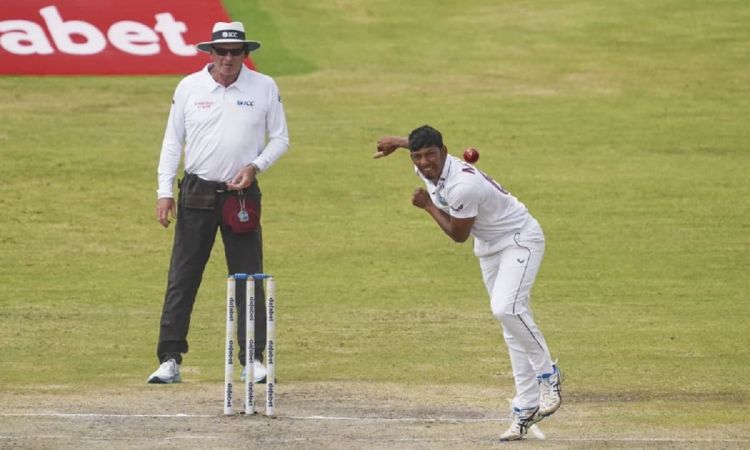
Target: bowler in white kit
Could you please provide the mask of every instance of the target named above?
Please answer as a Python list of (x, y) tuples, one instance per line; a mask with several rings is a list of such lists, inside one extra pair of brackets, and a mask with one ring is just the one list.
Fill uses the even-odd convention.
[(473, 165), (449, 155), (438, 130), (426, 125), (412, 131), (408, 138), (400, 136), (383, 136), (378, 141), (376, 158), (386, 156), (399, 148), (408, 148), (417, 174), (425, 184), (425, 188), (416, 189), (412, 198), (413, 205), (426, 211), (443, 231), (456, 242), (465, 242), (470, 236), (474, 236), (474, 253), (478, 257), (485, 286), (490, 297), (492, 313), (502, 326), (504, 339), (509, 351), (516, 389), (516, 394), (512, 402), (512, 420), (509, 429), (500, 436), (502, 441), (522, 439), (532, 425), (555, 412), (560, 407), (562, 376), (551, 356), (546, 342), (533, 317), (530, 307), (530, 294), (544, 255), (545, 239), (541, 227), (523, 204), (500, 184)]

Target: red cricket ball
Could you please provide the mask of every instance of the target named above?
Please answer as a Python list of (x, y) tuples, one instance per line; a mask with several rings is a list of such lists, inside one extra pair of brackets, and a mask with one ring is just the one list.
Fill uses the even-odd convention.
[(480, 156), (478, 151), (474, 148), (469, 148), (463, 151), (463, 159), (467, 162), (473, 164), (477, 162)]

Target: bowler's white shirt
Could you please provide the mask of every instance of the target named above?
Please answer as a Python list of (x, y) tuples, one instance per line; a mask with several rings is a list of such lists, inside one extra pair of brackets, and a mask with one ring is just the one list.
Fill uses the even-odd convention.
[(173, 197), (172, 188), (183, 150), (185, 154), (185, 171), (208, 181), (228, 182), (245, 166), (253, 162), (262, 171), (266, 170), (288, 150), (289, 141), (285, 113), (277, 85), (271, 77), (250, 70), (243, 64), (238, 78), (233, 84), (225, 88), (214, 80), (209, 72), (210, 64), (202, 70), (186, 77), (179, 83), (175, 91), (163, 142), (158, 169), (158, 198)]
[(474, 247), (475, 255), (480, 256), (496, 250), (492, 248), (492, 244), (498, 242), (503, 236), (520, 230), (530, 216), (526, 206), (495, 181), (474, 166), (448, 154), (437, 186), (427, 179), (415, 168), (417, 175), (424, 181), (433, 203), (444, 212), (455, 218), (475, 218), (470, 234), (475, 237)]

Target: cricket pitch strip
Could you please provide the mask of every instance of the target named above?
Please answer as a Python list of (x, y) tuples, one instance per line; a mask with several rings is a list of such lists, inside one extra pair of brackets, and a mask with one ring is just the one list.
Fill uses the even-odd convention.
[(266, 417), (261, 407), (255, 416), (240, 414), (227, 417), (222, 414), (220, 383), (183, 383), (172, 385), (128, 385), (117, 391), (44, 386), (11, 392), (0, 392), (0, 448), (51, 448), (223, 448), (314, 449), (321, 448), (434, 449), (493, 448), (512, 445), (529, 448), (747, 448), (750, 444), (749, 427), (719, 427), (701, 430), (687, 425), (681, 430), (618, 424), (618, 416), (632, 412), (634, 406), (575, 398), (564, 398), (563, 406), (556, 414), (544, 420), (521, 442), (499, 443), (499, 435), (509, 426), (507, 391), (463, 385), (435, 386), (335, 382), (278, 384), (278, 408), (276, 417)]

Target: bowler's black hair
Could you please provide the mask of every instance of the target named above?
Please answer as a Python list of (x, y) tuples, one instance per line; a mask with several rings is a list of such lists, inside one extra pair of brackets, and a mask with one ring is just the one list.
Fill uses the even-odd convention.
[(409, 148), (412, 153), (423, 148), (432, 147), (434, 146), (442, 149), (444, 145), (441, 133), (434, 128), (428, 125), (424, 125), (415, 129), (409, 134), (408, 141)]

